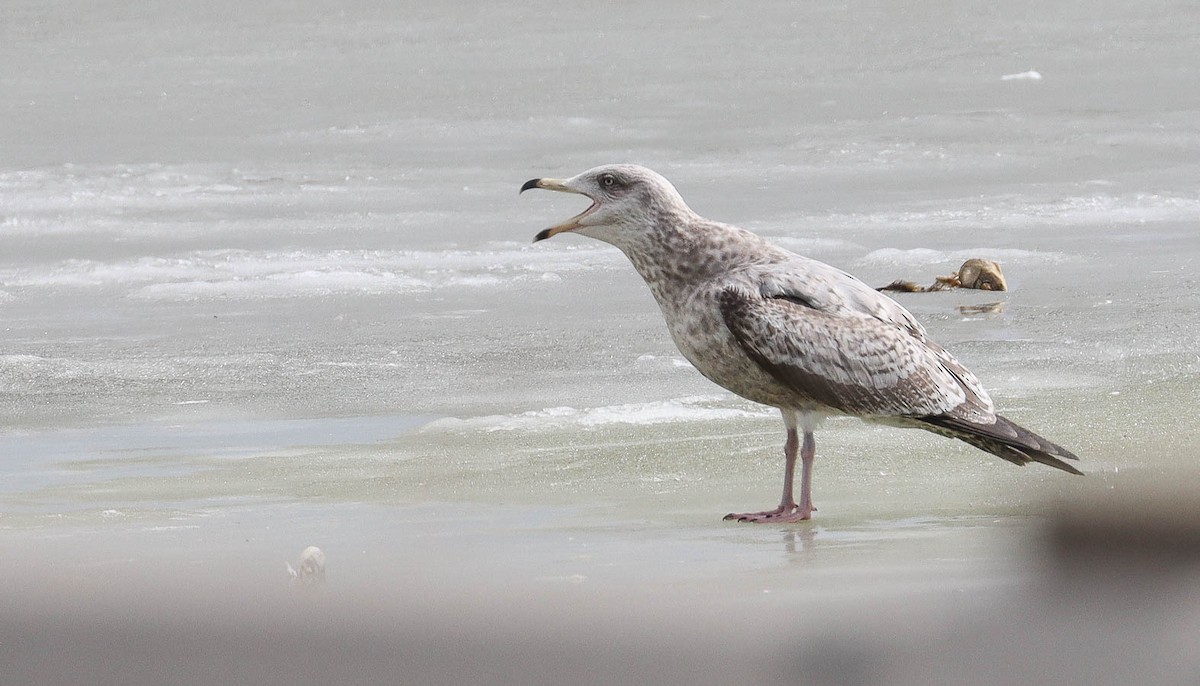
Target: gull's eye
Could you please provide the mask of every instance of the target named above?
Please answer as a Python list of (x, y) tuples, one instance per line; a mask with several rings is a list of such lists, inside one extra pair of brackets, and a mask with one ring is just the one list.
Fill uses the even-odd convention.
[(611, 188), (617, 185), (617, 181), (615, 176), (611, 173), (607, 173), (602, 175), (600, 179), (601, 185), (606, 188)]

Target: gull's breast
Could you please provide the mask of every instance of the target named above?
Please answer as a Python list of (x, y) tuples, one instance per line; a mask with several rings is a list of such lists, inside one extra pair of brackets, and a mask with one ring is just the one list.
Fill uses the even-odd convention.
[(744, 398), (767, 405), (805, 410), (827, 410), (772, 377), (755, 362), (740, 346), (722, 317), (717, 299), (719, 288), (697, 290), (688, 297), (660, 301), (666, 323), (678, 349), (702, 375), (726, 389)]

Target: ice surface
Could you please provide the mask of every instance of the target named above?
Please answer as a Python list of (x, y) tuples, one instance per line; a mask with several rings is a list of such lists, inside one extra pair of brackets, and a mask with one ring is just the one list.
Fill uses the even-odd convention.
[[(685, 581), (721, 593), (798, 593), (817, 577), (831, 593), (996, 588), (1022, 571), (1009, 536), (1052, 499), (1082, 488), (1050, 470), (1019, 469), (938, 437), (830, 419), (818, 433), (817, 524), (790, 532), (729, 527), (719, 515), (776, 502), (783, 428), (771, 411), (725, 395), (680, 359), (645, 288), (619, 251), (573, 235), (531, 245), (535, 232), (583, 209), (583, 198), (516, 192), (526, 178), (570, 175), (604, 162), (638, 162), (661, 170), (702, 215), (750, 227), (783, 246), (847, 269), (875, 286), (901, 278), (925, 283), (975, 256), (1002, 262), (1011, 291), (904, 294), (897, 298), (985, 381), (1004, 413), (1078, 452), (1091, 481), (1109, 485), (1131, 472), (1166, 474), (1194, 461), (1200, 441), (1200, 282), (1200, 9), (1194, 2), (909, 4), (817, 2), (695, 7), (692, 3), (467, 4), (367, 2), (164, 3), (142, 6), (17, 0), (6, 4), (0, 48), (0, 400), (0, 536), (5, 550), (41, 550), (58, 569), (130, 570), (149, 564), (198, 564), (212, 555), (272, 570), (313, 542), (330, 553), (330, 584), (343, 574), (404, 584), (405, 575), (481, 583), (481, 568), (506, 581), (563, 578), (652, 590)], [(958, 307), (994, 304), (994, 314), (964, 316)], [(1007, 82), (1034, 64), (1045, 80)]]

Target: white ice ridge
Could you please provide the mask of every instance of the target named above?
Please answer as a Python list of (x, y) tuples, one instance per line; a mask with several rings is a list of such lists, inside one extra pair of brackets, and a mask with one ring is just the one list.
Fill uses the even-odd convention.
[(1008, 74), (1001, 76), (1001, 80), (1009, 81), (1014, 80), (1031, 80), (1035, 81), (1042, 80), (1042, 76), (1038, 71), (1032, 70), (1019, 73)]
[(778, 413), (771, 408), (753, 405), (727, 395), (704, 395), (684, 397), (668, 400), (585, 408), (562, 406), (529, 411), (513, 415), (493, 415), (469, 418), (444, 418), (425, 425), (421, 432), (502, 431), (532, 431), (568, 428), (577, 429), (594, 429), (612, 425), (648, 425), (746, 418), (763, 419), (774, 419)]
[(615, 252), (597, 248), (532, 251), (523, 243), (494, 243), (477, 250), (382, 250), (276, 251), (218, 250), (196, 251), (173, 257), (151, 256), (112, 261), (70, 259), (32, 268), (0, 270), (0, 285), (33, 287), (125, 287), (134, 298), (157, 300), (188, 300), (210, 298), (271, 298), (347, 292), (375, 293), (418, 292), (447, 287), (485, 288), (552, 279), (560, 273), (611, 269), (619, 266)]
[(1069, 258), (1062, 253), (1047, 251), (1033, 251), (1020, 249), (980, 247), (960, 250), (939, 250), (924, 248), (903, 249), (885, 248), (874, 250), (860, 258), (861, 263), (871, 265), (922, 266), (935, 266), (951, 264), (956, 268), (958, 263), (973, 257), (984, 257), (1004, 263), (1023, 264), (1057, 264), (1065, 261)]

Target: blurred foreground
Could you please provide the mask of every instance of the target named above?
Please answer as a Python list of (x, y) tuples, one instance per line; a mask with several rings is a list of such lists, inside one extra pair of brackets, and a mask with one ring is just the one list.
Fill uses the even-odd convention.
[(539, 589), (498, 585), (480, 568), (476, 585), (460, 586), (435, 581), (380, 577), (376, 583), (343, 583), (331, 559), (328, 583), (288, 584), (281, 568), (279, 585), (252, 587), (238, 569), (214, 567), (142, 578), (101, 573), (84, 577), (21, 564), (0, 593), (0, 658), (5, 683), (20, 684), (450, 684), (729, 684), (734, 683), (877, 684), (1200, 684), (1200, 507), (1192, 495), (1130, 488), (1084, 504), (1061, 507), (1027, 548), (1033, 573), (1025, 582), (979, 593), (879, 595), (864, 587), (861, 595), (823, 598), (709, 596), (684, 589), (600, 589), (570, 583)]

